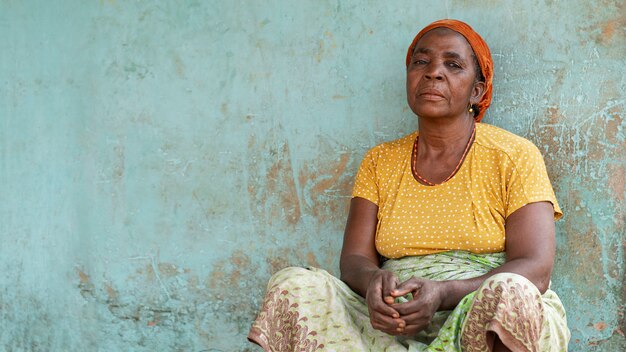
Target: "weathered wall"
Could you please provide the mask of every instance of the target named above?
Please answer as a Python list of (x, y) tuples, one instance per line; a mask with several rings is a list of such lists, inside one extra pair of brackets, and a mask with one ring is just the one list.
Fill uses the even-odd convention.
[(495, 99), (486, 121), (531, 138), (543, 152), (565, 216), (558, 224), (558, 253), (553, 284), (565, 303), (573, 335), (571, 351), (615, 351), (626, 348), (624, 336), (625, 163), (624, 74), (626, 9), (622, 1), (361, 1), (2, 1), (0, 8), (0, 350), (102, 351), (131, 350), (229, 351), (254, 350), (244, 339), (271, 273), (288, 265), (317, 265), (335, 272), (352, 179), (364, 152), (375, 144), (409, 133), (417, 124), (405, 103), (403, 62), (406, 48), (415, 32), (434, 19), (450, 17), (469, 21), (489, 42), (496, 62)]

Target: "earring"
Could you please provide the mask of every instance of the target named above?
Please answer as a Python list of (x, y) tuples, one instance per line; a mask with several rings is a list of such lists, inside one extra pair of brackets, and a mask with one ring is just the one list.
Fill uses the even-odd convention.
[(469, 113), (473, 113), (474, 111), (474, 110), (471, 104), (470, 103), (468, 111)]

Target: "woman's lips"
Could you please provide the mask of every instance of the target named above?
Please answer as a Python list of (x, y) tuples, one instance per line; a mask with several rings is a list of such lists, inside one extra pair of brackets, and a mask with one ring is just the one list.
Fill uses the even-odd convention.
[(419, 92), (419, 97), (426, 100), (436, 101), (445, 99), (445, 98), (441, 92), (435, 89), (424, 89)]

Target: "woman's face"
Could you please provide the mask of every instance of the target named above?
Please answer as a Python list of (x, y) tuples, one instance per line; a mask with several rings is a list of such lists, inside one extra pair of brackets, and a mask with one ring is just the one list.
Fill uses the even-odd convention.
[(468, 115), (468, 105), (478, 103), (484, 92), (484, 83), (477, 80), (476, 67), (471, 47), (465, 38), (458, 33), (446, 28), (436, 28), (426, 33), (418, 42), (407, 70), (407, 97), (408, 103), (414, 113), (421, 117), (430, 118), (452, 118)]

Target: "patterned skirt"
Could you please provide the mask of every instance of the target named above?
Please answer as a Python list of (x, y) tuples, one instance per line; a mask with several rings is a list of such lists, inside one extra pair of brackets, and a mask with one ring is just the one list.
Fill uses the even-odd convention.
[[(343, 282), (321, 269), (292, 267), (281, 270), (271, 278), (263, 305), (249, 332), (248, 339), (268, 351), (282, 352), (291, 351), (490, 351), (490, 338), (494, 332), (511, 351), (566, 351), (570, 335), (566, 322), (565, 311), (557, 295), (549, 289), (542, 295), (532, 283), (522, 276), (510, 273), (502, 273), (491, 276), (477, 290), (464, 297), (454, 310), (437, 312), (428, 328), (411, 337), (392, 336), (372, 328), (369, 318), (367, 305), (362, 297), (355, 293)], [(503, 264), (505, 260), (505, 253), (476, 255), (461, 250), (385, 261), (382, 267), (395, 273), (402, 282), (413, 276), (433, 280), (458, 280), (480, 276)]]

